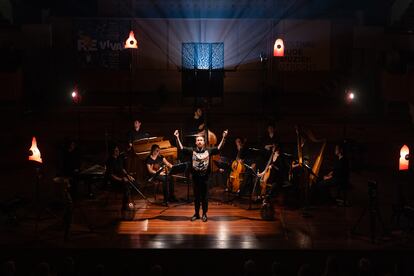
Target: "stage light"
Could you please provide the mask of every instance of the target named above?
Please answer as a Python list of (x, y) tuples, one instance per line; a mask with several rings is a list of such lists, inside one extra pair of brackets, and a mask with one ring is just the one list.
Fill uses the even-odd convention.
[(125, 42), (124, 48), (127, 49), (137, 49), (138, 47), (137, 40), (135, 38), (134, 32), (132, 31), (130, 31), (129, 36), (127, 40)]
[(260, 62), (263, 63), (267, 61), (267, 57), (265, 53), (263, 52), (261, 52), (259, 58), (260, 56)]
[(36, 162), (40, 164), (44, 163), (42, 161), (42, 160), (40, 151), (37, 146), (37, 142), (35, 137), (33, 137), (31, 146), (29, 150), (29, 155), (28, 160)]
[(409, 153), (409, 149), (407, 145), (403, 145), (401, 149), (400, 150), (399, 167), (399, 171), (404, 171), (409, 169), (409, 161), (410, 157)]
[(273, 56), (276, 57), (284, 57), (284, 43), (283, 39), (279, 38), (275, 40)]
[(349, 89), (345, 91), (347, 92), (346, 93), (345, 98), (346, 102), (351, 103), (355, 101), (356, 99), (356, 94), (353, 90)]
[(72, 102), (75, 104), (79, 104), (81, 102), (82, 98), (82, 97), (77, 87), (75, 87), (71, 93)]

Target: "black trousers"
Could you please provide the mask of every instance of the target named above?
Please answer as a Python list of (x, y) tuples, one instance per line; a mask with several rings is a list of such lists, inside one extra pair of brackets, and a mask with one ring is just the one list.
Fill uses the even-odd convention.
[(163, 196), (165, 202), (174, 197), (174, 183), (168, 176), (164, 175), (159, 175), (155, 178), (158, 180), (162, 181)]
[(200, 176), (200, 175), (193, 174), (193, 187), (194, 195), (195, 199), (194, 200), (195, 214), (199, 214), (200, 206), (201, 203), (203, 214), (206, 214), (208, 210), (208, 180), (209, 176), (208, 175), (204, 175)]
[(334, 179), (329, 179), (327, 180), (323, 180), (319, 182), (318, 182), (312, 187), (311, 194), (314, 199), (321, 201), (328, 201), (332, 199), (331, 191), (331, 188), (336, 188), (337, 192), (336, 197), (340, 198), (342, 194), (342, 199), (347, 202), (347, 196), (348, 186), (346, 181), (337, 181)]

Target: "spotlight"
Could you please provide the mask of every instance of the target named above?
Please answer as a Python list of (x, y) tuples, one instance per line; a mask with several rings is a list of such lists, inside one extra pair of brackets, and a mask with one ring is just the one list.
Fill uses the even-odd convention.
[(284, 57), (284, 43), (283, 39), (279, 38), (277, 38), (274, 44), (274, 48), (273, 55), (275, 57)]
[(125, 42), (124, 47), (126, 49), (138, 49), (138, 43), (136, 39), (133, 31), (131, 30), (129, 34), (129, 36)]
[(267, 57), (265, 53), (263, 52), (261, 52), (260, 55), (260, 62), (262, 63), (267, 61)]
[(399, 163), (399, 171), (406, 171), (410, 168), (409, 167), (410, 151), (408, 146), (407, 145), (403, 145), (400, 150)]
[(356, 93), (352, 90), (347, 90), (346, 93), (345, 100), (349, 103), (350, 103), (356, 100)]
[(80, 103), (82, 98), (77, 88), (75, 88), (71, 93), (72, 102), (76, 104), (79, 104)]
[(37, 142), (35, 137), (32, 138), (32, 143), (28, 153), (28, 160), (33, 161), (39, 164), (43, 164), (40, 151), (37, 146)]

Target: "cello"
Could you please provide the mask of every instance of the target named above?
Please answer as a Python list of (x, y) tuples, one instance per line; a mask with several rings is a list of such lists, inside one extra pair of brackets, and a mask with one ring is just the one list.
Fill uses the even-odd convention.
[[(232, 192), (239, 193), (240, 191), (240, 186), (242, 182), (243, 184), (244, 178), (244, 174), (246, 169), (244, 165), (244, 161), (240, 158), (240, 153), (243, 146), (240, 141), (238, 145), (238, 153), (236, 158), (232, 163), (231, 168), (232, 170), (228, 179), (227, 184), (227, 189)], [(236, 142), (237, 144), (237, 139)]]
[(270, 176), (271, 169), (270, 165), (274, 156), (276, 147), (274, 146), (272, 150), (272, 152), (264, 170), (261, 176), (257, 178), (254, 188), (254, 191), (256, 187), (258, 182), (260, 182), (260, 193), (259, 191), (260, 196), (264, 196), (266, 192), (268, 184), (267, 182)]

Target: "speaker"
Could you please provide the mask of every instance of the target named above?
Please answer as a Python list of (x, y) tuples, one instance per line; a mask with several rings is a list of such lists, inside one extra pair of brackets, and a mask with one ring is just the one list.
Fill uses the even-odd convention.
[(184, 97), (222, 97), (224, 88), (224, 72), (222, 69), (218, 70), (199, 70), (195, 69), (189, 70), (182, 70), (182, 89)]

